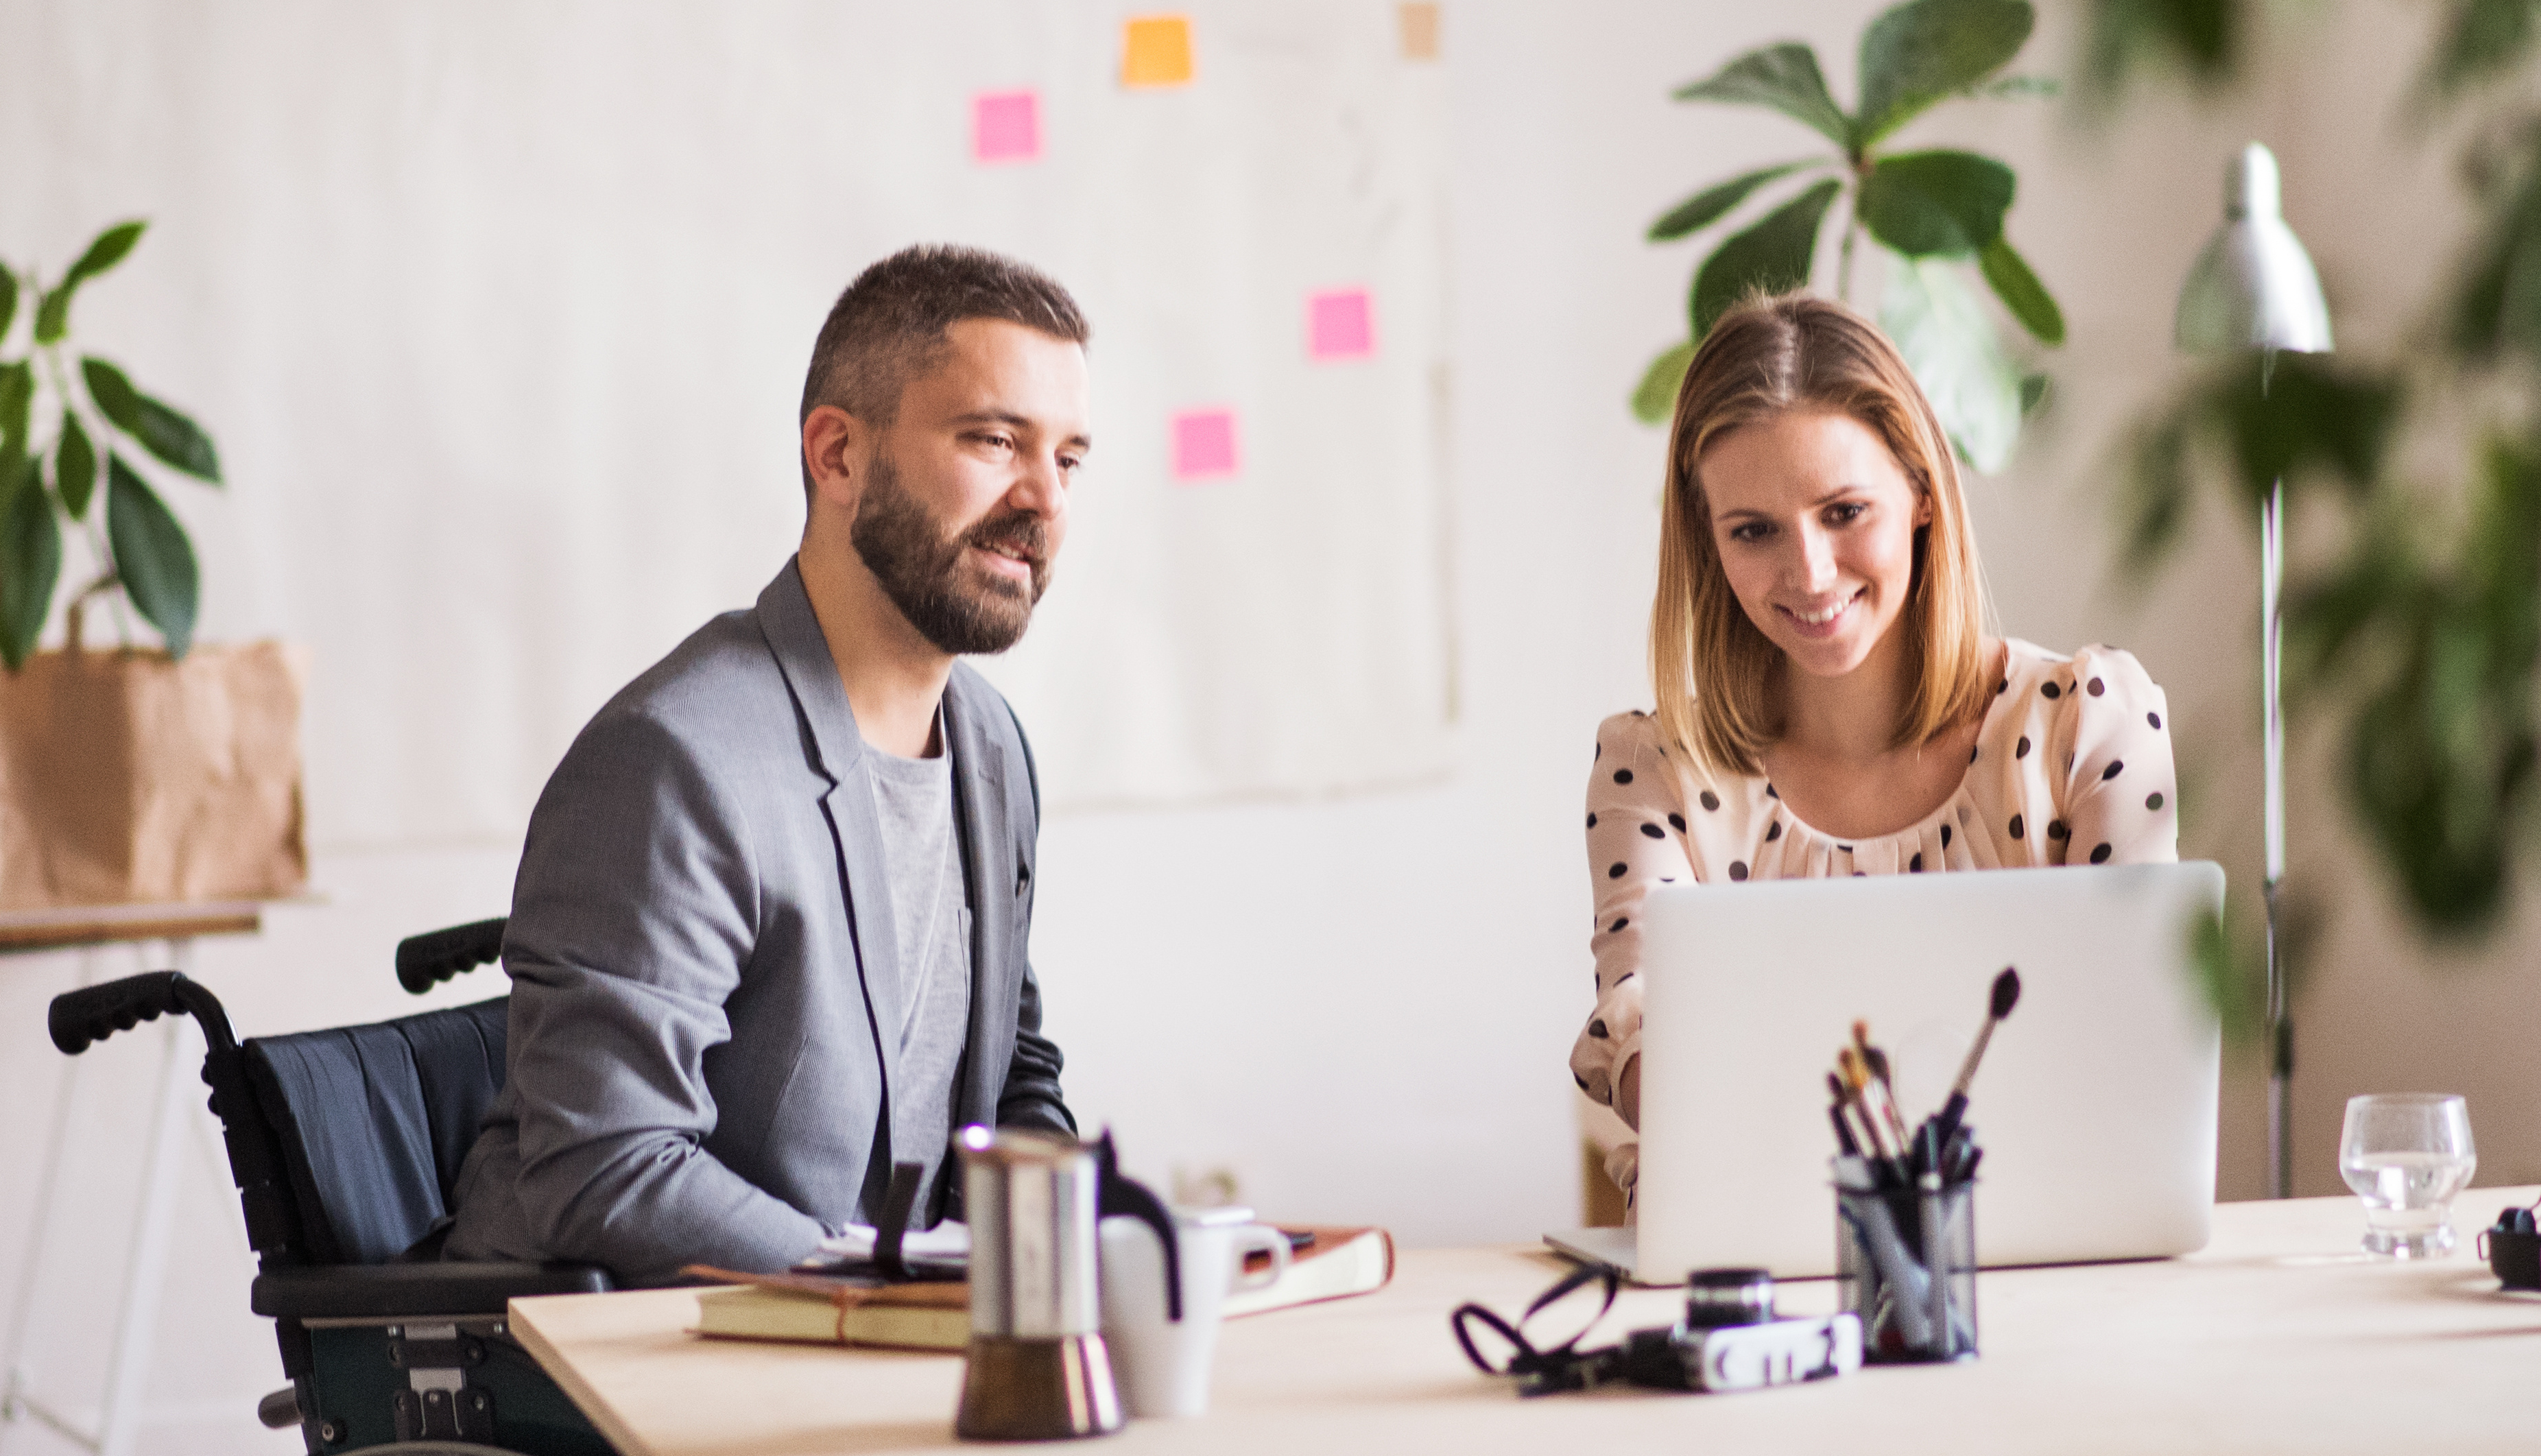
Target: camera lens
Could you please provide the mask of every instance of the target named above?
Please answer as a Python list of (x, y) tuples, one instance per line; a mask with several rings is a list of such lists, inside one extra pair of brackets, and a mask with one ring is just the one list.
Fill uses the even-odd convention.
[(1689, 1277), (1686, 1322), (1690, 1328), (1716, 1328), (1763, 1323), (1775, 1319), (1774, 1281), (1769, 1272), (1762, 1269), (1710, 1269), (1694, 1271)]

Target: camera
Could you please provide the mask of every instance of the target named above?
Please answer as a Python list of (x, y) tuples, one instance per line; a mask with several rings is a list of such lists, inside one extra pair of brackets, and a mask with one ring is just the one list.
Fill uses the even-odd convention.
[(1802, 1318), (1776, 1317), (1772, 1275), (1762, 1269), (1697, 1270), (1689, 1277), (1686, 1316), (1675, 1326), (1638, 1330), (1627, 1336), (1620, 1352), (1624, 1377), (1638, 1386), (1710, 1392), (1748, 1390), (1826, 1378), (1857, 1369), (1863, 1360), (1859, 1319), (1851, 1313)]

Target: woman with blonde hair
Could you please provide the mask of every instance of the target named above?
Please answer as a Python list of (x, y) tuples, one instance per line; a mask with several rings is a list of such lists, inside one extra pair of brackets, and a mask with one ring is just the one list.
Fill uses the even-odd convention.
[[(1641, 1007), (1639, 907), (1651, 885), (2175, 860), (2175, 783), (2163, 693), (2128, 652), (2096, 645), (2068, 656), (1987, 633), (1981, 573), (1956, 463), (1933, 409), (1893, 345), (1870, 323), (1837, 302), (1796, 294), (1751, 301), (1721, 316), (1703, 341), (1680, 388), (1672, 429), (1649, 654), (1657, 711), (1620, 714), (1601, 723), (1586, 805), (1598, 1002), (1569, 1058), (1580, 1089), (1637, 1128)], [(1630, 1195), (1636, 1181), (1636, 1144), (1610, 1154), (1607, 1171)]]

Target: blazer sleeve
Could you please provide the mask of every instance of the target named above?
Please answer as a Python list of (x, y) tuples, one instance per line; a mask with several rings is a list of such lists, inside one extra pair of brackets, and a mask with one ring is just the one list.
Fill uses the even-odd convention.
[(743, 1270), (779, 1269), (811, 1253), (826, 1231), (820, 1221), (739, 1176), (700, 1146), (719, 1119), (703, 1070), (707, 1053), (731, 1039), (725, 1003), (740, 985), (756, 940), (759, 881), (739, 801), (719, 784), (707, 757), (657, 720), (623, 711), (602, 714), (575, 743), (540, 799), (524, 848), (504, 953), (514, 987), (509, 1014), (508, 1076), (520, 1096), (518, 1197), (533, 1237), (549, 1257), (599, 1262), (633, 1279), (660, 1278), (690, 1261)]
[(1007, 711), (1028, 776), (1032, 817), (1027, 842), (1036, 850), (1024, 860), (1024, 881), (1018, 907), (1019, 943), (1026, 948), (1020, 983), (1015, 1043), (996, 1112), (999, 1126), (1025, 1126), (1074, 1133), (1077, 1125), (1065, 1104), (1059, 1078), (1064, 1059), (1058, 1046), (1041, 1033), (1043, 1010), (1037, 978), (1029, 959), (1030, 928), (1037, 882), (1032, 869), (1037, 850), (1040, 799), (1037, 766), (1020, 723), (1009, 704)]

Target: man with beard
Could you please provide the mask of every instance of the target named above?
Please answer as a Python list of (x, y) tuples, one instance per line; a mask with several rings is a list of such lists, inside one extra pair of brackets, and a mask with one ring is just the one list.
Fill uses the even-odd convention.
[(503, 953), (509, 975), (508, 1080), (460, 1175), (449, 1258), (594, 1261), (633, 1283), (664, 1281), (692, 1261), (751, 1271), (784, 1268), (850, 1224), (879, 1224), (896, 1197), (919, 1228), (960, 1210), (950, 1132), (974, 1122), (1072, 1130), (1027, 952), (1039, 809), (1033, 758), (1009, 705), (958, 657), (1002, 651), (1021, 637), (1066, 530), (1069, 483), (1090, 445), (1084, 320), (1064, 289), (1025, 265), (975, 250), (923, 246), (872, 265), (839, 297), (817, 340), (799, 419), (808, 521), (798, 551), (749, 609), (716, 618), (615, 697), (581, 733), (548, 782), (530, 823)]

